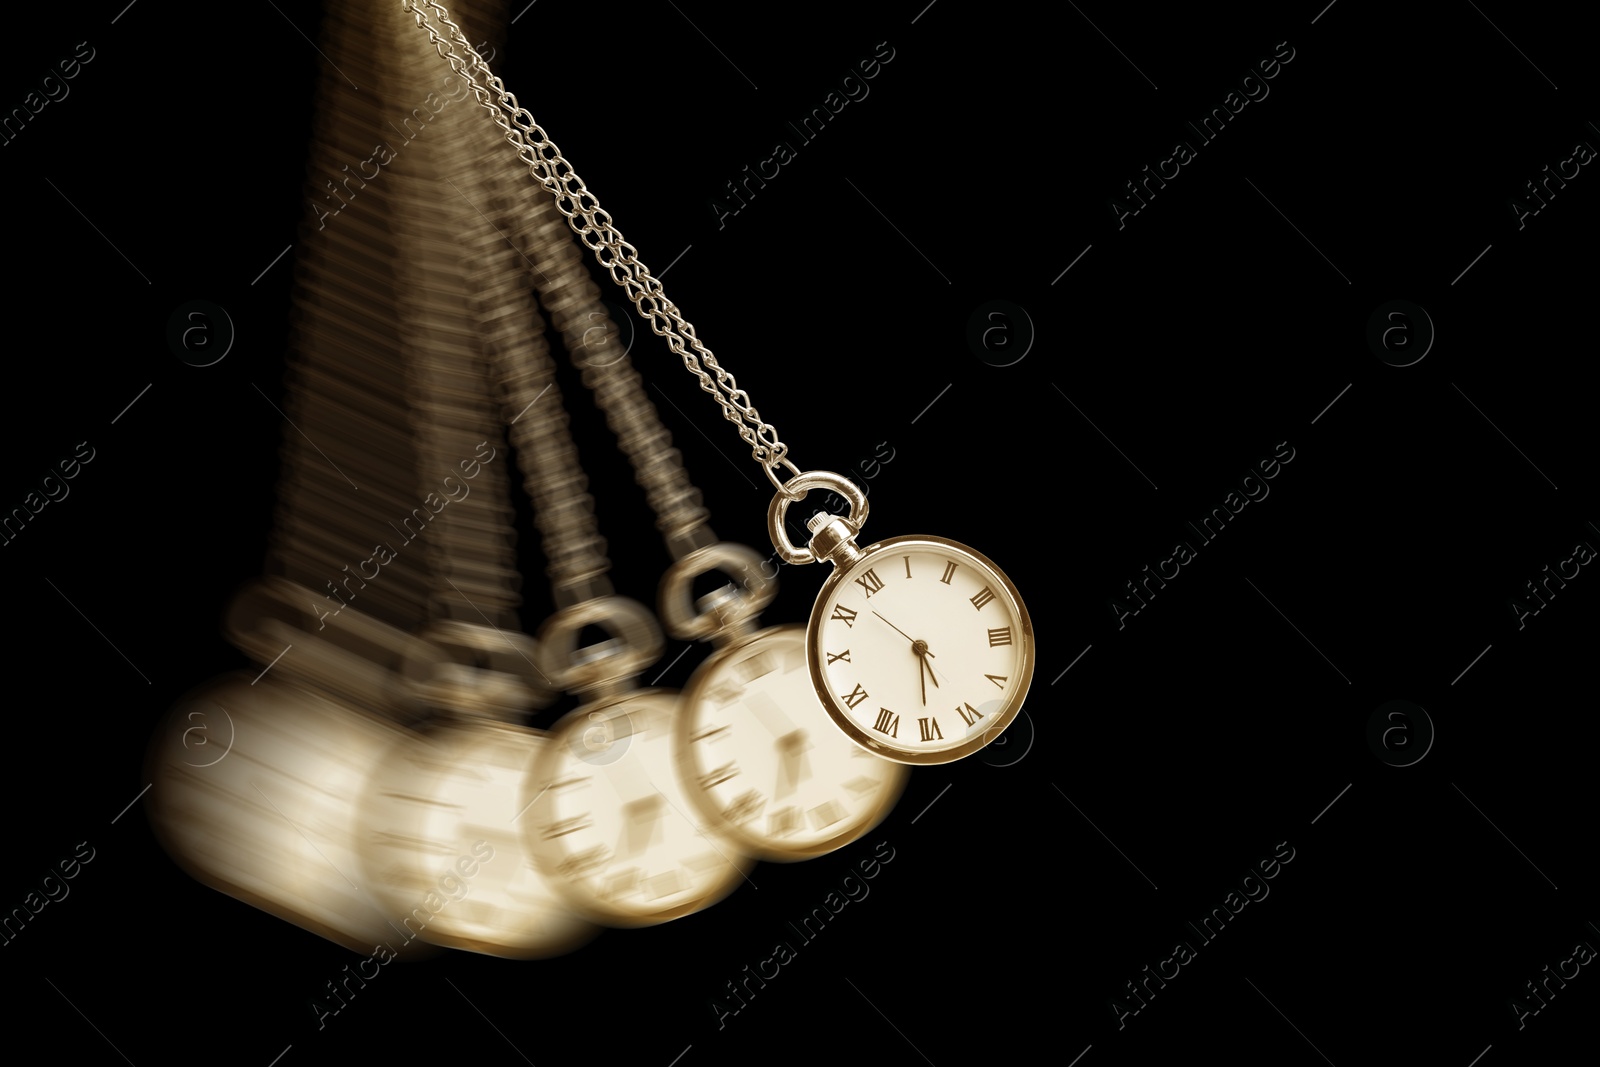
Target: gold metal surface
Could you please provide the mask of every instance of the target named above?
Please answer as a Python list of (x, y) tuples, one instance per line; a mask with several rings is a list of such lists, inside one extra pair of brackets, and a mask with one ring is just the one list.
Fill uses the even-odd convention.
[[(998, 737), (1021, 710), (1033, 677), (1035, 650), (1032, 622), (1017, 589), (1006, 574), (982, 554), (956, 541), (932, 535), (894, 537), (868, 546), (853, 565), (835, 569), (820, 590), (806, 633), (811, 678), (817, 695), (840, 730), (866, 750), (890, 760), (915, 765), (934, 765), (954, 762), (977, 751)], [(904, 738), (861, 727), (846, 704), (847, 694), (836, 693), (825, 669), (824, 629), (832, 619), (825, 610), (837, 591), (881, 566), (885, 582), (900, 566), (904, 556), (923, 551), (970, 569), (980, 577), (980, 587), (993, 595), (982, 604), (998, 603), (1004, 606), (996, 621), (1006, 621), (1007, 646), (1017, 650), (998, 698), (982, 701), (973, 710), (998, 701), (998, 705), (982, 715), (982, 723), (967, 724), (961, 743), (932, 746), (911, 739), (910, 728)], [(989, 695), (976, 680), (963, 678), (960, 693), (939, 692), (940, 705), (970, 706), (972, 692)], [(977, 640), (987, 628), (988, 618), (964, 619), (960, 605), (954, 610), (964, 637)], [(916, 719), (918, 708), (906, 699), (886, 708), (877, 700), (869, 706), (904, 719)], [(945, 612), (918, 616), (912, 629), (929, 625), (930, 617), (944, 625)], [(916, 650), (918, 637), (901, 633), (914, 659), (922, 654)], [(967, 712), (957, 710), (947, 722), (963, 721)], [(868, 691), (861, 706), (873, 695)]]
[(791, 624), (760, 631), (717, 649), (699, 666), (683, 690), (676, 729), (680, 779), (700, 815), (753, 855), (767, 860), (796, 861), (824, 855), (856, 840), (880, 823), (897, 801), (910, 775), (907, 766), (874, 755), (842, 735), (810, 686), (805, 627)]

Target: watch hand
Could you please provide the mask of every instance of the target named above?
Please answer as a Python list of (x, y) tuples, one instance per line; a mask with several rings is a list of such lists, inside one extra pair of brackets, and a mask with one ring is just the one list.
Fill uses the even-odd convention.
[(936, 674), (931, 664), (926, 661), (935, 657), (933, 653), (924, 650), (922, 654), (924, 664), (927, 668), (929, 676), (931, 677), (936, 687), (939, 685)]
[(919, 656), (918, 658), (919, 666), (919, 681), (921, 685), (922, 703), (926, 707), (926, 669), (927, 665), (926, 660)]
[(639, 856), (652, 845), (662, 840), (661, 819), (664, 814), (665, 800), (657, 793), (650, 796), (624, 805), (626, 821), (616, 854), (620, 858), (631, 858)]
[(812, 747), (804, 730), (798, 729), (778, 740), (781, 754), (778, 787), (774, 795), (775, 799), (785, 799), (796, 791), (801, 781), (809, 776), (805, 754)]
[(912, 638), (903, 631), (896, 627), (880, 614), (875, 611), (871, 612), (893, 629), (894, 629), (909, 641), (912, 641), (915, 645), (915, 639)]

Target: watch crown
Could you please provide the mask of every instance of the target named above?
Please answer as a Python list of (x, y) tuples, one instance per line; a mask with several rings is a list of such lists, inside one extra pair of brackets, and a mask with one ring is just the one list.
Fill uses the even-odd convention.
[(846, 567), (851, 565), (862, 556), (854, 541), (857, 531), (844, 518), (819, 511), (807, 522), (812, 535), (808, 547), (818, 560), (827, 559), (836, 566)]

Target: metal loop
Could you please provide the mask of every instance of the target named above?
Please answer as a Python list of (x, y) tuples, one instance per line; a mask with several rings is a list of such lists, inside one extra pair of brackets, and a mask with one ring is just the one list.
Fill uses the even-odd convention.
[[(590, 599), (559, 610), (542, 625), (536, 637), (537, 647), (535, 663), (552, 686), (572, 693), (597, 688), (637, 674), (658, 660), (665, 646), (659, 625), (644, 605), (624, 597), (608, 596)], [(593, 625), (601, 627), (613, 636), (607, 642), (579, 649), (576, 642), (583, 627)]]
[[(673, 637), (682, 640), (700, 640), (709, 638), (725, 628), (754, 617), (772, 601), (777, 591), (777, 581), (759, 573), (763, 559), (753, 548), (737, 543), (719, 542), (687, 554), (673, 563), (662, 578), (659, 593), (659, 610), (663, 627)], [(694, 578), (718, 570), (740, 578), (727, 598), (703, 598), (717, 601), (699, 613), (690, 602)]]
[(435, 651), (423, 661), (408, 655), (399, 666), (403, 678), (416, 697), (435, 707), (467, 713), (504, 717), (550, 704), (557, 692), (536, 665), (538, 647), (533, 638), (519, 631), (507, 631), (457, 620), (440, 620), (426, 626), (415, 635)]
[(405, 720), (416, 716), (426, 708), (400, 674), (401, 665), (415, 661), (419, 668), (443, 666), (441, 650), (358, 610), (319, 611), (316, 594), (300, 584), (281, 577), (269, 577), (249, 583), (239, 591), (226, 610), (223, 627), (226, 638), (247, 655), (281, 675), (303, 682), (363, 707)]
[[(780, 454), (777, 458), (763, 465), (765, 473), (778, 492), (792, 501), (797, 501), (803, 498), (804, 492), (795, 491), (792, 487), (794, 482), (803, 476), (798, 467), (785, 454)], [(793, 476), (788, 483), (779, 482), (774, 470), (777, 465), (786, 466)]]
[[(868, 512), (867, 496), (854, 482), (833, 472), (823, 471), (813, 471), (800, 474), (785, 484), (769, 505), (768, 530), (776, 549), (786, 563), (802, 565), (816, 562), (817, 558), (808, 548), (796, 548), (789, 538), (785, 524), (787, 507), (796, 500), (803, 498), (808, 490), (821, 488), (837, 492), (850, 503), (850, 513), (842, 519), (852, 530), (858, 533), (866, 520)], [(798, 491), (798, 495), (792, 498), (785, 495), (785, 488)]]

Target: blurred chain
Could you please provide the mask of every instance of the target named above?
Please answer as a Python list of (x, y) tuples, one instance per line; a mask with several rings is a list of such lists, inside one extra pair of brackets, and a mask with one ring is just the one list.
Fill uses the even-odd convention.
[[(390, 0), (352, 0), (332, 7), (325, 17), (323, 50), (331, 60), (318, 94), (308, 187), (317, 218), (302, 232), (292, 301), (296, 314), (284, 406), (293, 428), (286, 428), (278, 507), (266, 570), (321, 594), (318, 613), (351, 609), (410, 632), (441, 618), (515, 629), (520, 584), (503, 461), (504, 439), (490, 393), (487, 360), (473, 316), (471, 277), (457, 238), (471, 212), (440, 207), (457, 203), (441, 171), (455, 156), (434, 143), (451, 127), (470, 127), (477, 110), (460, 101), (452, 124), (426, 110), (440, 132), (393, 146), (392, 105), (424, 104), (422, 87), (439, 80), (437, 63)], [(376, 174), (358, 176), (346, 161), (376, 158), (375, 143), (390, 154)], [(359, 78), (359, 93), (336, 70)]]
[[(612, 593), (605, 540), (599, 534), (587, 479), (573, 443), (538, 302), (523, 278), (524, 257), (491, 220), (505, 212), (496, 209), (497, 173), (506, 173), (511, 165), (496, 149), (498, 136), (476, 107), (463, 100), (453, 122), (436, 143), (443, 181), (438, 195), (450, 204), (458, 222), (451, 239), (461, 251), (466, 275), (472, 280), (471, 305), (500, 406), (523, 473), (524, 488), (531, 498), (557, 609)], [(430, 50), (406, 30), (426, 68), (439, 69)], [(558, 301), (565, 288), (549, 289)]]
[(552, 200), (536, 187), (518, 179), (513, 165), (493, 166), (494, 213), (519, 244), (526, 279), (535, 288), (585, 386), (589, 387), (656, 514), (656, 523), (674, 560), (716, 541), (699, 491), (691, 482), (670, 436), (620, 341), (620, 333), (587, 270), (583, 256)]
[[(406, 302), (401, 311), (415, 422), (421, 491), (439, 503), (424, 545), (433, 584), (429, 617), (515, 629), (521, 582), (516, 566), (503, 422), (492, 395), (489, 360), (480, 326), (478, 276), (459, 235), (481, 225), (477, 213), (456, 194), (449, 173), (470, 155), (474, 129), (483, 125), (475, 108), (430, 94), (440, 105), (411, 113), (428, 121), (389, 165), (396, 195), (391, 224), (402, 246), (398, 272), (405, 281)], [(438, 65), (390, 7), (380, 29), (388, 33), (401, 80), (415, 94), (438, 78)]]
[(488, 110), (534, 178), (554, 197), (556, 208), (617, 284), (623, 287), (640, 314), (699, 379), (703, 390), (715, 396), (728, 420), (734, 423), (774, 486), (787, 496), (797, 498), (802, 494), (786, 492), (775, 471), (780, 464), (796, 476), (801, 472), (787, 457), (787, 446), (777, 438), (776, 429), (764, 421), (731, 374), (724, 370), (662, 290), (661, 284), (637, 258), (637, 250), (623, 239), (610, 218), (529, 112), (522, 108), (468, 42), (443, 5), (435, 0), (427, 0), (437, 19), (449, 29), (450, 37), (464, 48), (471, 60), (463, 60), (450, 42), (440, 34), (417, 0), (403, 0), (403, 5), (456, 74), (466, 79), (481, 107)]
[[(359, 572), (377, 544), (391, 539), (389, 522), (405, 514), (417, 461), (408, 432), (409, 413), (398, 315), (402, 287), (395, 270), (401, 253), (385, 222), (392, 212), (391, 187), (369, 182), (349, 204), (342, 199), (362, 184), (340, 161), (363, 158), (385, 119), (383, 105), (396, 96), (396, 73), (370, 32), (377, 3), (337, 5), (325, 16), (325, 50), (331, 58), (317, 95), (307, 191), (318, 225), (306, 223), (295, 260), (292, 305), (295, 312), (283, 405), (290, 426), (284, 428), (277, 510), (266, 569), (322, 595), (319, 612), (343, 610), (345, 600), (359, 601), (361, 611), (402, 629), (412, 629), (426, 619), (427, 573), (421, 554), (403, 554), (383, 567), (382, 581), (369, 583)], [(367, 91), (357, 93), (338, 71), (360, 78)]]

